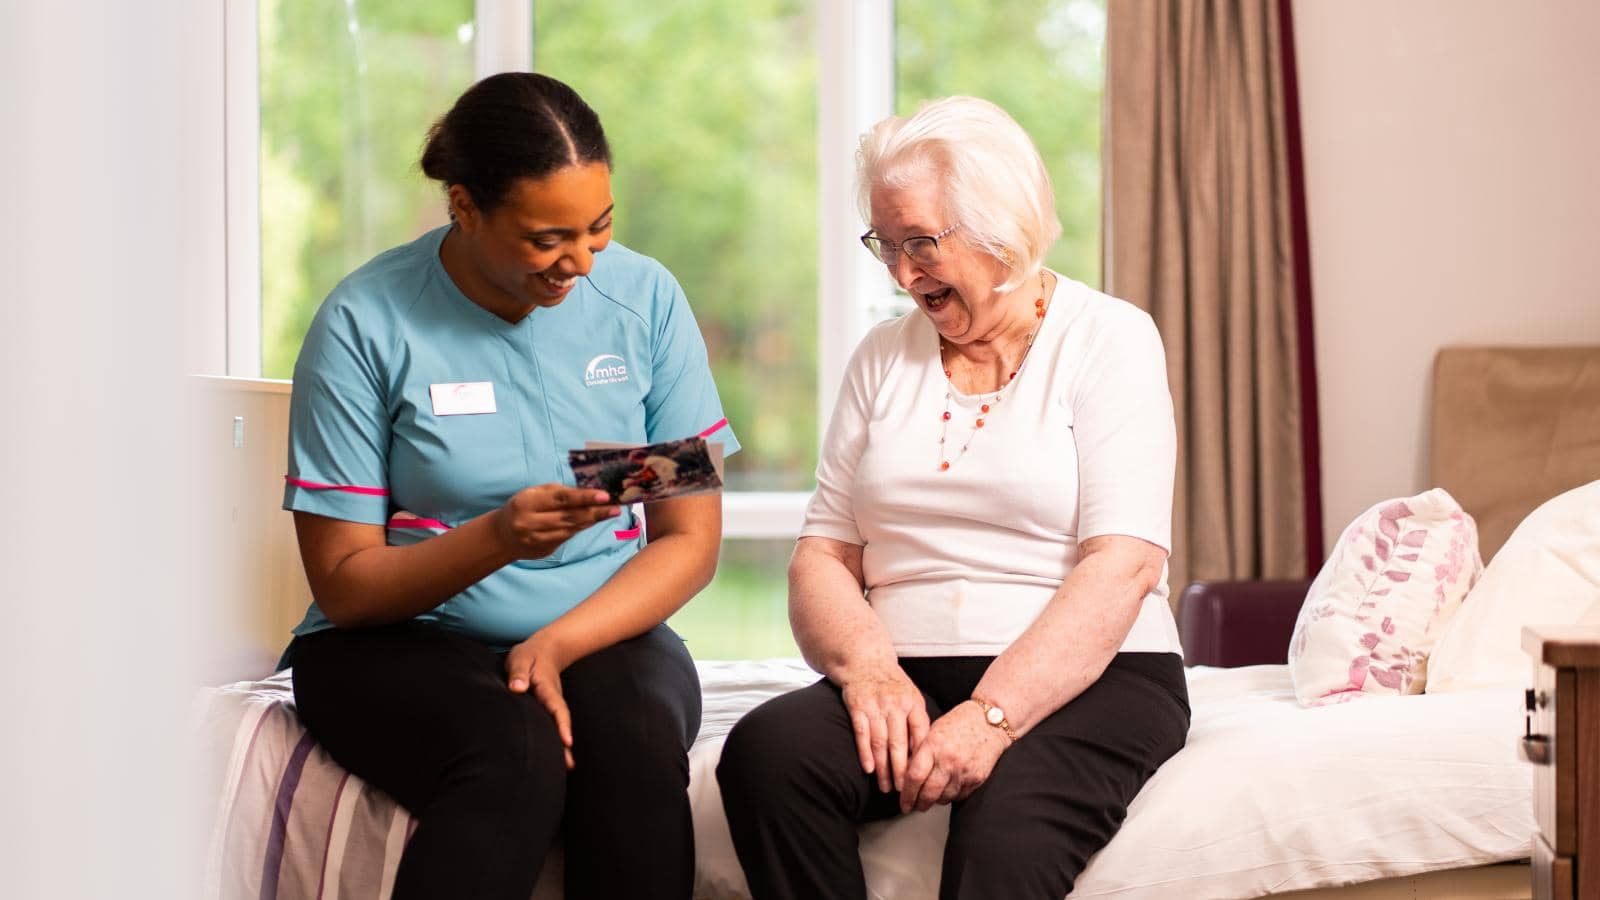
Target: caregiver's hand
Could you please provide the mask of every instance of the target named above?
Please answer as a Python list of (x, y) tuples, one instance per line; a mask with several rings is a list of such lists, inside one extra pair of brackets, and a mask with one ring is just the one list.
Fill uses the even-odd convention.
[(516, 693), (531, 693), (550, 713), (555, 721), (558, 733), (563, 745), (566, 768), (574, 769), (573, 742), (570, 712), (564, 698), (560, 676), (567, 664), (559, 644), (545, 628), (513, 647), (507, 657), (506, 664), (509, 690)]
[(930, 721), (922, 694), (897, 664), (845, 679), (841, 689), (843, 701), (851, 720), (860, 762), (864, 772), (877, 775), (879, 790), (885, 793), (902, 788), (908, 758), (928, 732)]
[(536, 559), (546, 557), (572, 536), (596, 523), (619, 515), (620, 507), (612, 504), (606, 492), (570, 487), (559, 484), (545, 484), (527, 488), (514, 495), (494, 514), (495, 530), (503, 545), (519, 559)]

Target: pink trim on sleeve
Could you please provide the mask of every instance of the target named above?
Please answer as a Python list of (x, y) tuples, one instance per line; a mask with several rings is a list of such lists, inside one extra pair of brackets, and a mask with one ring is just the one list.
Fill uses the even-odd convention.
[(618, 530), (614, 531), (614, 535), (615, 539), (620, 541), (635, 540), (641, 535), (641, 526), (635, 525), (634, 527), (626, 530)]
[(391, 529), (429, 529), (450, 530), (450, 526), (437, 519), (422, 518), (408, 515), (391, 517), (386, 526)]
[(384, 488), (350, 485), (335, 485), (312, 482), (285, 475), (284, 479), (289, 484), (306, 489), (315, 490), (335, 490), (344, 492), (364, 495), (387, 496), (390, 492)]
[(724, 417), (708, 428), (699, 433), (696, 437), (705, 438), (728, 425), (728, 420)]

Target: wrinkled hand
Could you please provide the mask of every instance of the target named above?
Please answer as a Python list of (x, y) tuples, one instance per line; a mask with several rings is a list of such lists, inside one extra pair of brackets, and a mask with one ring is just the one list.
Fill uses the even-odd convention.
[(620, 507), (612, 504), (606, 492), (569, 487), (558, 484), (545, 484), (524, 489), (515, 494), (494, 514), (496, 529), (502, 543), (520, 559), (536, 559), (548, 556), (572, 536), (596, 523), (620, 515)]
[(514, 647), (507, 656), (506, 665), (509, 689), (516, 693), (532, 693), (554, 718), (563, 747), (567, 770), (573, 769), (575, 764), (572, 752), (573, 740), (570, 713), (563, 694), (560, 675), (568, 663), (547, 630), (541, 630)]
[(986, 722), (981, 707), (971, 701), (961, 703), (935, 721), (908, 764), (900, 805), (902, 813), (927, 810), (937, 803), (942, 804), (964, 799), (985, 782), (1010, 741), (1002, 731)]
[(880, 792), (900, 790), (904, 781), (908, 757), (921, 743), (928, 732), (930, 721), (922, 694), (897, 664), (888, 669), (850, 679), (842, 685), (842, 698), (851, 720), (860, 763), (865, 774), (876, 774)]

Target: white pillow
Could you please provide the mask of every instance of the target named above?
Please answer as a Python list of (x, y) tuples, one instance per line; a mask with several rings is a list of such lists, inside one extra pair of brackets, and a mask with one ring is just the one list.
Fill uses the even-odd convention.
[(1370, 694), (1397, 695), (1422, 693), (1431, 650), (1482, 570), (1475, 522), (1445, 490), (1436, 488), (1413, 497), (1385, 501), (1371, 507), (1346, 528), (1308, 592), (1297, 619), (1287, 658), (1297, 697), (1303, 706), (1317, 706), (1343, 702)]
[(1521, 629), (1526, 625), (1558, 625), (1600, 620), (1600, 481), (1595, 481), (1550, 499), (1527, 516), (1498, 551), (1434, 650), (1427, 687), (1428, 692), (1448, 692), (1500, 686), (1525, 686), (1532, 683), (1532, 662), (1521, 649)]

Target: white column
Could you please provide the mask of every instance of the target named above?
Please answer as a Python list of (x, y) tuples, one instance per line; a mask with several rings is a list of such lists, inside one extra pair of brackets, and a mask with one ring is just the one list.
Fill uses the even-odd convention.
[(474, 44), (477, 78), (482, 78), (496, 73), (512, 71), (531, 71), (533, 63), (533, 0), (475, 0)]
[(893, 112), (894, 38), (893, 0), (820, 0), (817, 7), (819, 67), (819, 362), (819, 423), (824, 434), (849, 356), (871, 323), (869, 310), (882, 307), (893, 291), (884, 271), (860, 246), (855, 238), (865, 229), (857, 209), (854, 180), (856, 147), (860, 136), (869, 126)]
[(226, 164), (226, 375), (256, 378), (262, 374), (261, 305), (260, 142), (259, 31), (257, 0), (228, 0), (224, 5), (224, 67)]
[(217, 802), (197, 794), (205, 768), (195, 754), (204, 741), (194, 718), (198, 655), (216, 633), (210, 611), (231, 586), (207, 578), (208, 536), (191, 530), (202, 473), (184, 426), (183, 373), (195, 358), (183, 343), (203, 306), (222, 303), (216, 260), (208, 257), (222, 213), (196, 215), (218, 191), (220, 128), (189, 80), (223, 78), (204, 62), (221, 43), (223, 26), (216, 9), (185, 0), (82, 0), (72, 3), (0, 2), (0, 170), (9, 176), (0, 215), (0, 383), (5, 385), (4, 425), (0, 425), (0, 617), (0, 723), (0, 897), (189, 898), (206, 838), (190, 815)]

